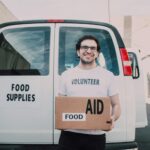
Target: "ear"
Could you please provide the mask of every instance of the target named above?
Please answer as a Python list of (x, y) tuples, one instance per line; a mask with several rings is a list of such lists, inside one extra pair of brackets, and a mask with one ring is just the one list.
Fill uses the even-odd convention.
[(100, 53), (98, 52), (97, 51), (96, 58), (98, 58)]
[(78, 57), (80, 57), (80, 53), (78, 49), (77, 52)]
[(100, 53), (101, 52), (98, 52), (97, 57), (99, 57)]

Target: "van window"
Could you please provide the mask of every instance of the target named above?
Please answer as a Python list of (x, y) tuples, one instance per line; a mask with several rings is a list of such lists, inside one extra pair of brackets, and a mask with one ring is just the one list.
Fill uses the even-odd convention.
[(119, 72), (117, 59), (114, 45), (111, 37), (108, 31), (100, 29), (87, 28), (75, 27), (61, 27), (59, 33), (59, 74), (60, 74), (67, 69), (75, 67), (79, 62), (79, 59), (76, 53), (76, 46), (75, 46), (79, 38), (80, 38), (84, 35), (92, 35), (96, 37), (99, 41), (101, 48), (101, 52), (98, 59), (97, 60), (97, 64), (109, 70), (115, 74), (113, 75), (119, 75)]
[(26, 27), (24, 28), (8, 29), (3, 31), (0, 35), (0, 75), (48, 75), (49, 71), (49, 57), (50, 37), (50, 28), (48, 27)]

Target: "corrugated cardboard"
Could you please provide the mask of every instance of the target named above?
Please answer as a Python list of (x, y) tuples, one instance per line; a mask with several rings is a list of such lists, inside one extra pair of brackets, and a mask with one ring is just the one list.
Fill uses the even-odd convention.
[[(109, 97), (72, 97), (64, 96), (60, 96), (55, 98), (55, 119), (56, 117), (55, 124), (55, 128), (58, 129), (96, 129), (107, 130), (110, 128), (110, 124), (109, 124), (106, 122), (110, 120), (110, 101)], [(103, 107), (100, 106), (104, 105), (103, 106)], [(103, 109), (103, 110), (101, 109), (102, 107)], [(97, 110), (98, 108), (98, 112)], [(83, 116), (84, 114), (84, 118)]]

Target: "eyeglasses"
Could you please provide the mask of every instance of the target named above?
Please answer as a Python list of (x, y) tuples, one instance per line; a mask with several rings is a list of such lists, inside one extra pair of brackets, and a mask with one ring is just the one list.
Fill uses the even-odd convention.
[(80, 49), (87, 51), (89, 49), (92, 51), (96, 51), (97, 49), (97, 47), (91, 46), (92, 47), (84, 45), (79, 47), (81, 48)]

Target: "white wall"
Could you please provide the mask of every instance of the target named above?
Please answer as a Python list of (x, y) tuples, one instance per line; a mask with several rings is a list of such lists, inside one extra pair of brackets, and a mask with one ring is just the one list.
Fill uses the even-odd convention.
[(7, 8), (0, 0), (0, 23), (8, 21), (13, 21), (18, 19), (7, 9)]

